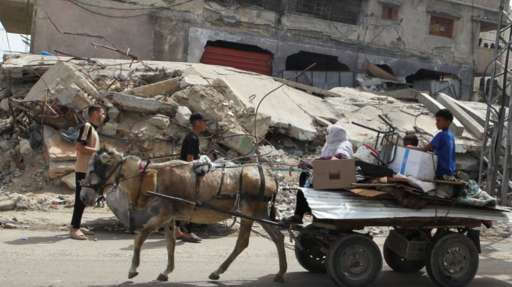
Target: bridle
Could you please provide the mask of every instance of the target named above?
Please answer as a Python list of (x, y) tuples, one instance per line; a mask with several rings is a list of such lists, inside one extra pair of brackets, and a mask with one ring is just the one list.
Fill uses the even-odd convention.
[[(98, 195), (102, 196), (104, 188), (109, 185), (118, 186), (123, 176), (121, 170), (122, 167), (126, 161), (126, 158), (123, 158), (122, 160), (117, 163), (116, 164), (112, 170), (105, 176), (103, 176), (95, 172), (95, 173), (100, 179), (100, 181), (96, 184), (85, 186), (83, 187), (86, 187), (94, 189)], [(108, 181), (113, 177), (115, 173), (116, 174), (115, 179), (113, 183), (108, 183)]]

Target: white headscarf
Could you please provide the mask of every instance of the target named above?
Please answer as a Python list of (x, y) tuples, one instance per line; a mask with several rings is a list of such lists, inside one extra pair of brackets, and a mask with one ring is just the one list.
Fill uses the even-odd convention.
[(336, 125), (330, 125), (327, 129), (326, 141), (321, 153), (321, 158), (331, 158), (334, 156), (341, 154), (347, 159), (351, 159), (353, 155), (353, 147), (350, 141), (349, 142), (349, 137), (345, 129), (340, 126)]

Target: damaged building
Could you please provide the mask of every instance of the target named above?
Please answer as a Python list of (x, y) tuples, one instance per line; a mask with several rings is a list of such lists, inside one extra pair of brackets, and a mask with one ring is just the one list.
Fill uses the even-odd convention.
[[(434, 93), (441, 91), (460, 99), (472, 99), (473, 77), (486, 75), (485, 67), (490, 60), (489, 50), (481, 47), (481, 34), (497, 29), (499, 0), (420, 0), (416, 1), (394, 0), (200, 0), (185, 1), (143, 0), (128, 1), (98, 0), (91, 1), (69, 0), (36, 1), (8, 0), (0, 3), (0, 19), (9, 32), (32, 34), (31, 53), (45, 52), (79, 57), (124, 58), (114, 48), (147, 60), (198, 62), (228, 66), (297, 81), (325, 89), (356, 86), (360, 75), (382, 73), (391, 81)], [(297, 78), (300, 72), (313, 63), (317, 64), (306, 73)]]

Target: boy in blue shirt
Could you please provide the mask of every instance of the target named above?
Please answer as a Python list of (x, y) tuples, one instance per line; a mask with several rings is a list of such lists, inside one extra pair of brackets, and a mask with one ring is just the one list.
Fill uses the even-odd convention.
[(432, 151), (438, 157), (438, 161), (436, 171), (436, 178), (442, 178), (445, 176), (455, 176), (456, 166), (455, 137), (449, 128), (454, 118), (451, 112), (445, 108), (437, 112), (435, 116), (436, 118), (436, 127), (440, 130), (429, 144), (425, 147), (425, 151)]

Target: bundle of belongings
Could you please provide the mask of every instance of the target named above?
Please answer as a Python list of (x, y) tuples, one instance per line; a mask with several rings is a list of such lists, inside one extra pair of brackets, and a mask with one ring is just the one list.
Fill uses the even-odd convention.
[(441, 205), (460, 205), (476, 207), (492, 207), (496, 206), (496, 199), (481, 189), (474, 180), (462, 181), (453, 176), (447, 176), (439, 177), (436, 173), (438, 159), (436, 155), (407, 145), (403, 147), (393, 144), (385, 146), (379, 151), (368, 145), (363, 145), (354, 153), (346, 130), (339, 126), (332, 125), (327, 130), (326, 140), (320, 159), (314, 161), (310, 164), (302, 163), (301, 167), (313, 169), (306, 175), (301, 175), (301, 187), (312, 187), (318, 190), (336, 190), (349, 191), (358, 196), (375, 199), (394, 199), (402, 206), (415, 209), (420, 209), (430, 204)]

